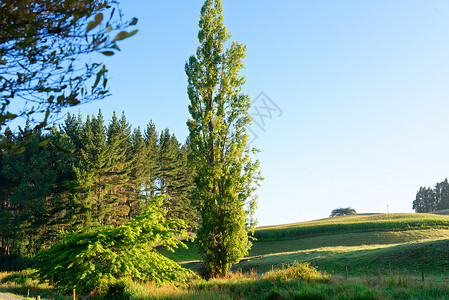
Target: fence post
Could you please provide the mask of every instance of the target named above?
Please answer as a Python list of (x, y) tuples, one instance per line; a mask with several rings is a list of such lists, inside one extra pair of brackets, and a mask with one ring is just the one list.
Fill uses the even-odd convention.
[(40, 296), (36, 296), (36, 300), (40, 300)]
[(73, 291), (73, 300), (76, 300), (76, 292), (74, 288)]
[(345, 277), (347, 281), (348, 279), (348, 268), (346, 265), (345, 270)]

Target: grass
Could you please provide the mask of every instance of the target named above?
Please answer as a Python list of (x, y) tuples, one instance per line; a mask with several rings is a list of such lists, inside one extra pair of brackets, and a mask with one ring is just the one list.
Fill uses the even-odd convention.
[[(307, 222), (257, 228), (255, 232), (257, 239), (250, 251), (248, 257), (277, 253), (326, 247), (347, 246), (356, 246), (378, 244), (395, 244), (427, 240), (434, 240), (444, 238), (449, 238), (449, 217), (429, 214), (372, 214), (370, 215), (355, 215), (331, 218)], [(179, 248), (173, 253), (163, 249), (159, 250), (162, 254), (178, 262), (187, 262), (201, 259), (198, 245), (194, 242), (186, 242), (189, 249)]]
[(306, 250), (302, 250), (251, 257), (241, 262), (235, 267), (244, 270), (242, 271), (253, 270), (259, 273), (263, 273), (275, 268), (279, 268), (286, 264), (290, 264), (295, 261), (308, 262), (315, 266), (320, 270), (342, 275), (345, 273), (345, 267), (348, 267), (348, 271), (351, 276), (369, 276), (376, 275), (379, 271), (383, 274), (416, 276), (420, 276), (422, 270), (429, 276), (436, 278), (440, 278), (449, 271), (449, 242), (446, 238), (441, 240), (401, 244), (395, 245), (375, 245), (340, 247), (326, 247)]
[(449, 230), (439, 229), (430, 229), (426, 230), (391, 231), (351, 233), (330, 235), (328, 236), (320, 236), (297, 239), (289, 240), (255, 242), (249, 254), (250, 257), (254, 256), (286, 252), (319, 248), (324, 247), (359, 246), (368, 245), (387, 245), (428, 240), (434, 240), (444, 238), (449, 238)]
[[(448, 221), (448, 217), (423, 214), (378, 214), (372, 215), (339, 217), (308, 222), (260, 228), (255, 231), (272, 229), (273, 238), (255, 242), (248, 256), (233, 268), (234, 272), (240, 270), (246, 272), (253, 270), (259, 274), (290, 264), (296, 261), (307, 262), (323, 271), (343, 276), (347, 266), (350, 276), (376, 276), (380, 274), (392, 276), (406, 276), (416, 279), (420, 279), (421, 271), (425, 271), (425, 276), (435, 282), (441, 281), (442, 275), (446, 274), (449, 269), (449, 229), (433, 229), (430, 224), (440, 224), (436, 228)], [(384, 226), (388, 228), (392, 224), (400, 224), (405, 230), (351, 232), (347, 233), (323, 234), (287, 239), (276, 237), (274, 233), (292, 229), (297, 230), (308, 230), (312, 226), (330, 226), (342, 224), (355, 224), (368, 230), (373, 222), (377, 226)], [(190, 243), (190, 250), (183, 250), (174, 254), (166, 253), (169, 257), (178, 261), (185, 267), (196, 270), (199, 263), (198, 246), (194, 243)], [(410, 224), (421, 225), (412, 227)]]
[(28, 295), (30, 296), (29, 299), (34, 299), (36, 295), (40, 295), (42, 299), (57, 299), (57, 294), (50, 285), (44, 283), (40, 283), (32, 277), (34, 270), (26, 270), (18, 272), (0, 272), (0, 291), (6, 293), (10, 293), (16, 295), (20, 295), (24, 297)]
[[(126, 286), (122, 295), (118, 296), (97, 297), (93, 295), (82, 295), (78, 298), (101, 299), (223, 299), (365, 299), (447, 299), (449, 295), (449, 286), (445, 284), (426, 282), (421, 282), (413, 278), (402, 276), (394, 276), (351, 278), (347, 280), (340, 276), (330, 276), (320, 273), (304, 264), (296, 263), (291, 267), (273, 271), (260, 276), (253, 272), (247, 273), (234, 272), (230, 274), (225, 278), (208, 280), (196, 279), (190, 282), (185, 286), (145, 284), (141, 284), (126, 280)], [(42, 299), (71, 299), (70, 296), (55, 293), (49, 297), (45, 297)]]
[(449, 209), (445, 209), (447, 210), (442, 210), (431, 212), (431, 214), (444, 215), (449, 215)]
[[(393, 245), (406, 243), (449, 238), (449, 230), (439, 229), (428, 229), (426, 230), (392, 231), (380, 232), (367, 232), (357, 233), (339, 234), (327, 236), (320, 236), (304, 238), (300, 239), (276, 241), (254, 242), (247, 258), (264, 255), (289, 252), (300, 250), (305, 250), (326, 247), (342, 247), (372, 245)], [(201, 259), (199, 252), (198, 245), (192, 241), (186, 244), (189, 249), (179, 248), (174, 253), (166, 250), (161, 250), (162, 254), (178, 262), (189, 263), (197, 261)]]

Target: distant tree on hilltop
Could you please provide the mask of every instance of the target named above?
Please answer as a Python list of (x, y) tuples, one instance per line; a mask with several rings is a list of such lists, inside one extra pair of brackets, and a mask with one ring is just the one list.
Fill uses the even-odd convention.
[(335, 209), (331, 212), (330, 217), (334, 217), (338, 216), (349, 215), (357, 214), (355, 210), (351, 207), (346, 207), (348, 208), (337, 208)]
[(437, 183), (433, 189), (430, 187), (420, 187), (413, 202), (413, 209), (418, 213), (426, 213), (441, 210), (449, 209), (449, 183), (447, 177), (444, 181)]

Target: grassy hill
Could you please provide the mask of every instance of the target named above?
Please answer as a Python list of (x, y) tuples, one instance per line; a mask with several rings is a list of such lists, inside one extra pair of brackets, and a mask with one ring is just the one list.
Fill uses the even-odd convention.
[[(257, 239), (247, 257), (233, 268), (244, 271), (254, 270), (259, 273), (263, 273), (273, 269), (280, 268), (295, 261), (308, 262), (322, 270), (337, 274), (343, 274), (346, 266), (350, 275), (376, 275), (379, 271), (383, 274), (409, 274), (418, 276), (423, 271), (432, 276), (440, 276), (449, 269), (449, 216), (429, 214), (371, 214), (367, 215), (354, 215), (322, 219), (313, 221), (273, 226), (258, 227), (254, 233)], [(195, 243), (188, 243), (189, 250), (180, 249), (173, 253), (163, 253), (189, 268), (196, 269), (199, 260), (198, 247)]]
[(255, 232), (255, 237), (260, 241), (274, 241), (308, 237), (322, 235), (329, 235), (333, 234), (346, 233), (382, 231), (398, 231), (424, 229), (449, 229), (449, 217), (441, 215), (401, 213), (403, 214), (384, 214), (362, 215), (353, 215), (329, 218), (306, 222), (273, 226), (259, 227)]
[(236, 267), (246, 271), (253, 269), (260, 273), (266, 272), (272, 269), (281, 268), (285, 265), (291, 264), (295, 261), (308, 262), (319, 269), (331, 273), (343, 275), (345, 271), (345, 267), (348, 267), (349, 275), (357, 276), (370, 275), (377, 275), (379, 271), (383, 274), (390, 275), (406, 274), (420, 276), (422, 271), (433, 276), (445, 276), (449, 270), (449, 233), (447, 233), (445, 239), (431, 240), (400, 244), (388, 245), (374, 245), (339, 247), (324, 247), (312, 249), (262, 255), (250, 257), (243, 261)]
[(442, 210), (431, 212), (432, 214), (443, 215), (449, 215), (449, 209), (445, 209), (447, 210)]

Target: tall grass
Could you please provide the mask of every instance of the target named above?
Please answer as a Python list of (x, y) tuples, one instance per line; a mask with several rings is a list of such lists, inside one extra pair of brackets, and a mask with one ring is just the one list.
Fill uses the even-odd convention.
[(56, 293), (51, 286), (45, 283), (40, 283), (36, 280), (33, 277), (34, 270), (22, 270), (24, 271), (12, 272), (0, 272), (0, 291), (25, 296), (29, 295), (31, 298), (37, 295), (44, 296), (48, 299), (57, 299)]
[[(378, 277), (351, 278), (347, 280), (339, 275), (323, 279), (323, 274), (316, 275), (314, 270), (307, 267), (303, 270), (298, 268), (299, 263), (291, 268), (274, 271), (262, 276), (251, 273), (242, 274), (238, 272), (230, 275), (226, 278), (209, 280), (194, 280), (187, 286), (182, 286), (143, 284), (128, 281), (122, 295), (109, 295), (101, 297), (93, 295), (79, 295), (80, 299), (189, 299), (211, 299), (215, 300), (242, 299), (447, 299), (449, 295), (449, 286), (445, 284), (422, 282), (405, 277), (392, 276)], [(59, 293), (45, 299), (68, 299), (70, 298)], [(304, 274), (314, 273), (313, 277), (301, 279)]]

